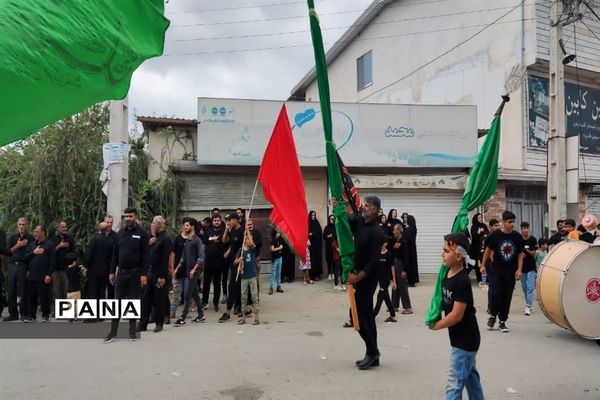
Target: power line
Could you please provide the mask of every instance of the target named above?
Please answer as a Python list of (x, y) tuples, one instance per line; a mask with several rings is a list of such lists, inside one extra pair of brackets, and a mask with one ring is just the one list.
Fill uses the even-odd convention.
[[(212, 51), (194, 52), (170, 54), (165, 54), (162, 56), (176, 56), (199, 55), (229, 54), (236, 53), (240, 53), (257, 51), (274, 50), (293, 48), (306, 47), (312, 46), (312, 42), (307, 44), (287, 45), (268, 47), (224, 50)], [(346, 41), (354, 41), (377, 40), (393, 38), (405, 36), (409, 36), (433, 33), (446, 32), (450, 31), (483, 27), (485, 28), (479, 31), (480, 33), (492, 25), (480, 24), (467, 26), (457, 27), (426, 31), (413, 32), (375, 37), (371, 37), (355, 39), (349, 39)], [(510, 21), (498, 22), (502, 24), (518, 22), (533, 20), (534, 19), (519, 19)], [(326, 42), (327, 46), (336, 42)], [(472, 37), (463, 42), (462, 45), (472, 38)], [(492, 24), (496, 23), (499, 20), (495, 20)]]
[(591, 6), (587, 1), (583, 1), (584, 4), (598, 20), (599, 21), (600, 21), (600, 17)]
[[(169, 28), (183, 28), (201, 26), (230, 25), (235, 24), (250, 23), (263, 22), (278, 21), (294, 19), (303, 18), (307, 17), (306, 13), (301, 15), (280, 17), (250, 20), (227, 21), (203, 23), (193, 24), (173, 25)], [(365, 10), (361, 9), (359, 10), (351, 10), (338, 12), (326, 13), (320, 15), (341, 15), (362, 12)]]
[[(334, 30), (353, 27), (357, 27), (371, 25), (389, 24), (393, 23), (414, 21), (431, 19), (436, 18), (447, 17), (471, 14), (495, 11), (510, 9), (513, 7), (499, 7), (497, 8), (492, 8), (476, 10), (458, 12), (425, 16), (422, 17), (406, 18), (376, 22), (372, 22), (369, 24), (360, 24), (322, 28), (322, 30)], [(245, 38), (276, 36), (291, 34), (306, 33), (311, 31), (309, 30), (297, 30), (293, 31), (285, 31), (269, 33), (225, 36), (218, 36), (199, 38), (192, 38), (180, 39), (166, 40), (165, 43), (178, 42), (203, 41), (208, 40), (219, 40)]]
[[(243, 9), (258, 8), (256, 9), (263, 8), (274, 7), (286, 5), (301, 4), (306, 5), (306, 1), (296, 1), (292, 2), (263, 4), (234, 7), (219, 8), (200, 10), (192, 10), (182, 11), (168, 12), (167, 10), (167, 15), (186, 14), (191, 14), (208, 12), (212, 12), (234, 10)], [(388, 5), (387, 8), (391, 8), (404, 7), (416, 5), (423, 6), (421, 5), (427, 4), (445, 2), (449, 0), (431, 0), (429, 1), (421, 1), (413, 3), (406, 3), (395, 5)]]
[(592, 33), (594, 37), (600, 41), (600, 37), (583, 21), (583, 19), (578, 22), (580, 22)]
[(377, 93), (394, 85), (411, 76), (430, 65), (441, 58), (450, 53), (479, 35), (492, 26), (499, 22), (500, 20), (508, 15), (525, 3), (526, 0), (522, 0), (520, 3), (515, 6), (510, 10), (499, 17), (487, 25), (477, 32), (448, 50), (426, 63), (409, 73), (403, 76), (399, 79), (385, 86), (358, 100), (359, 103)]

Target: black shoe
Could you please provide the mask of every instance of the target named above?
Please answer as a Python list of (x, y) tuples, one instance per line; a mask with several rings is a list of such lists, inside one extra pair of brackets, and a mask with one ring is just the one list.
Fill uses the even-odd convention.
[(131, 341), (132, 342), (137, 340), (138, 338), (136, 334), (137, 333), (129, 333), (129, 341)]
[(219, 318), (219, 322), (221, 323), (226, 322), (231, 318), (229, 314), (225, 313), (223, 313), (223, 315)]
[(284, 292), (281, 287), (277, 287), (277, 290), (275, 290), (279, 293), (284, 293)]
[(136, 328), (136, 332), (143, 332), (147, 331), (147, 325), (144, 325), (138, 324)]
[(35, 321), (35, 319), (27, 317), (25, 317), (21, 320), (25, 323), (30, 323)]
[(19, 319), (19, 317), (18, 316), (14, 316), (10, 315), (5, 317), (4, 316), (3, 321), (7, 322), (12, 321), (18, 321)]
[(206, 311), (208, 309), (208, 305), (207, 303), (203, 303), (202, 307), (202, 311)]
[(192, 320), (192, 322), (197, 323), (201, 323), (205, 322), (205, 317), (203, 316), (201, 316), (196, 317), (196, 318)]
[(500, 321), (499, 324), (499, 330), (504, 333), (510, 332), (504, 321)]
[[(364, 361), (357, 365), (360, 370), (364, 370), (367, 369), (372, 366), (376, 366), (379, 365), (379, 357), (376, 357), (367, 355)], [(377, 362), (377, 365), (373, 365), (376, 364)]]
[(163, 326), (161, 325), (156, 325), (153, 331), (155, 333), (157, 333), (163, 330)]
[(174, 324), (174, 326), (179, 327), (177, 326), (182, 326), (186, 324), (186, 322), (184, 318), (181, 318), (177, 320)]
[(361, 364), (365, 362), (367, 358), (367, 355), (365, 354), (364, 358), (360, 360), (356, 360), (355, 363), (355, 364), (357, 367)]
[(44, 322), (49, 322), (49, 317), (47, 316), (44, 317), (43, 316), (41, 322), (46, 323)]
[(489, 318), (487, 324), (489, 330), (493, 330), (496, 321), (496, 317), (492, 316), (490, 317)]
[(106, 344), (110, 343), (117, 340), (116, 334), (110, 333), (104, 338), (103, 342)]
[(268, 294), (269, 295), (273, 295), (273, 288), (270, 288)]

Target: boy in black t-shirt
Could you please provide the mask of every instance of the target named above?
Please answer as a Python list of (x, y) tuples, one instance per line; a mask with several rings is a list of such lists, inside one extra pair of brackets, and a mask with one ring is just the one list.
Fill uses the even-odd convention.
[(379, 289), (377, 297), (377, 301), (374, 310), (374, 315), (377, 316), (381, 307), (383, 301), (385, 301), (387, 307), (390, 315), (384, 322), (398, 322), (395, 318), (395, 311), (389, 293), (388, 288), (390, 284), (390, 280), (391, 278), (392, 289), (396, 290), (396, 283), (394, 263), (394, 258), (391, 252), (387, 250), (389, 239), (387, 235), (383, 240), (381, 248), (381, 252), (377, 262), (376, 270), (378, 274), (379, 284)]
[(524, 256), (521, 280), (522, 289), (524, 294), (526, 305), (524, 312), (525, 315), (531, 315), (533, 308), (533, 296), (536, 282), (537, 272), (535, 257), (537, 246), (537, 239), (529, 234), (530, 223), (526, 222), (521, 222), (521, 232), (524, 242)]
[(500, 331), (505, 333), (509, 331), (506, 322), (508, 318), (512, 296), (516, 280), (520, 279), (523, 267), (524, 253), (524, 241), (522, 236), (514, 230), (516, 216), (511, 211), (505, 211), (502, 215), (502, 228), (496, 231), (489, 236), (486, 242), (486, 247), (482, 262), (482, 273), (485, 273), (487, 261), (491, 259), (492, 263), (493, 273), (491, 285), (493, 290), (491, 297), (490, 314), (487, 325), (490, 330), (494, 328), (497, 316), (500, 320), (499, 327)]
[[(85, 269), (81, 266), (77, 264), (77, 256), (73, 253), (68, 253), (65, 258), (67, 264), (67, 268), (66, 273), (68, 281), (67, 290), (67, 299), (71, 299), (75, 300), (75, 308), (76, 306), (77, 300), (81, 299), (81, 275), (85, 273)], [(75, 322), (71, 318), (70, 322)]]
[(476, 356), (480, 343), (480, 334), (476, 318), (471, 285), (468, 274), (464, 267), (469, 248), (468, 238), (462, 233), (454, 233), (445, 236), (442, 257), (444, 266), (450, 270), (442, 285), (444, 317), (433, 325), (430, 329), (437, 330), (448, 328), (449, 336), (452, 349), (446, 388), (446, 399), (460, 399), (464, 388), (466, 387), (469, 399), (484, 399), (479, 373), (476, 368)]

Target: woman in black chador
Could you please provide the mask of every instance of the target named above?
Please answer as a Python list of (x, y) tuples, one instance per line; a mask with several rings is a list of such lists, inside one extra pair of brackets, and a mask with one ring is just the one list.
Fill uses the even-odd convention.
[(418, 266), (418, 259), (416, 243), (417, 231), (416, 221), (414, 217), (405, 212), (402, 215), (402, 223), (404, 231), (404, 238), (407, 242), (409, 249), (409, 266), (407, 270), (407, 280), (410, 287), (414, 287), (419, 281)]
[(308, 215), (309, 233), (311, 266), (310, 273), (310, 279), (315, 281), (319, 280), (323, 272), (322, 257), (322, 229), (316, 217), (316, 212), (311, 210)]
[(334, 280), (334, 269), (333, 250), (332, 243), (336, 236), (334, 220), (334, 215), (329, 215), (327, 224), (323, 231), (323, 238), (325, 241), (325, 256), (327, 264), (328, 270), (328, 280)]

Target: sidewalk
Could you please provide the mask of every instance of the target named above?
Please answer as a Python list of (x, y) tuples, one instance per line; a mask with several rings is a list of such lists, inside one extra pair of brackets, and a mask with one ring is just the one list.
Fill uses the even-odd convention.
[[(179, 329), (169, 324), (162, 333), (145, 332), (138, 342), (119, 341), (106, 345), (96, 340), (0, 340), (0, 394), (7, 399), (230, 399), (236, 400), (281, 399), (443, 399), (450, 348), (447, 331), (432, 332), (424, 327), (423, 319), (432, 291), (434, 276), (423, 276), (421, 284), (410, 291), (415, 315), (398, 315), (398, 323), (382, 323), (387, 316), (384, 307), (378, 317), (378, 332), (382, 366), (365, 371), (358, 371), (353, 361), (363, 357), (364, 346), (357, 333), (341, 326), (347, 317), (347, 293), (334, 291), (327, 280), (306, 286), (300, 281), (282, 285), (286, 293), (269, 296), (266, 276), (261, 279), (261, 326), (237, 325), (235, 319), (223, 325), (216, 321), (221, 314), (208, 309), (206, 324), (187, 324)], [(477, 360), (486, 399), (538, 399), (551, 400), (600, 399), (600, 347), (595, 342), (582, 339), (546, 320), (538, 307), (530, 317), (523, 315), (523, 298), (520, 285), (516, 286), (508, 326), (512, 330), (508, 333), (486, 330), (486, 293), (474, 284), (473, 288), (482, 338), (481, 348)]]

